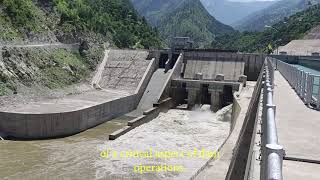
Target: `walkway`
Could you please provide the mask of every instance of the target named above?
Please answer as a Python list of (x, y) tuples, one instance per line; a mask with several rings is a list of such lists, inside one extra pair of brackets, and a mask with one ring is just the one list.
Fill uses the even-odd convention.
[[(278, 131), (279, 144), (281, 144), (285, 150), (286, 154), (286, 159), (290, 158), (301, 159), (308, 161), (316, 161), (320, 162), (320, 111), (313, 110), (304, 105), (302, 101), (281, 74), (277, 71), (275, 74), (275, 95), (274, 100), (277, 107), (276, 112), (277, 127)], [(284, 179), (296, 180), (301, 179), (318, 180), (320, 176), (320, 164), (303, 162), (288, 160), (284, 160), (283, 171)]]

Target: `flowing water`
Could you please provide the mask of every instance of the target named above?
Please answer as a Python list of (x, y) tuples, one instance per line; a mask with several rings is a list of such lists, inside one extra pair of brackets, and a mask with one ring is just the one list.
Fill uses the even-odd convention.
[[(101, 157), (101, 152), (107, 149), (117, 152), (134, 150), (145, 151), (152, 149), (152, 151), (174, 151), (185, 152), (197, 150), (216, 151), (228, 136), (230, 130), (231, 106), (221, 109), (216, 115), (206, 108), (194, 111), (174, 110), (170, 110), (166, 113), (161, 113), (156, 119), (133, 130), (114, 141), (108, 141), (108, 135), (118, 129), (126, 125), (130, 117), (121, 117), (76, 135), (60, 139), (33, 141), (0, 141), (0, 179), (62, 179), (186, 179), (190, 177), (200, 168), (201, 168), (210, 157), (178, 158), (157, 159), (149, 158), (123, 158), (117, 157), (111, 158)], [(134, 167), (138, 165), (159, 165), (161, 164), (176, 165), (183, 166), (184, 172), (160, 172), (138, 173), (134, 171)]]

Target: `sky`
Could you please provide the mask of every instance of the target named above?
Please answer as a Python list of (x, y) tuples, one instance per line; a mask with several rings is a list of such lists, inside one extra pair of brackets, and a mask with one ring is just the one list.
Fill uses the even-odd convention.
[(228, 1), (239, 2), (248, 2), (261, 1), (277, 1), (275, 0), (230, 0)]

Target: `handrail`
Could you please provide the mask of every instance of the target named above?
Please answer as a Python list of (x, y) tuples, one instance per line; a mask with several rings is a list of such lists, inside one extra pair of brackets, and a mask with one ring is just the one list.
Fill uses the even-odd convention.
[[(319, 75), (315, 75), (304, 71), (292, 65), (276, 59), (273, 59), (276, 61), (277, 67), (279, 71), (289, 83), (296, 92), (303, 102), (311, 108), (313, 104), (317, 110), (320, 110), (320, 77)], [(316, 84), (316, 80), (318, 80), (317, 82)]]
[(262, 133), (261, 140), (262, 148), (261, 155), (262, 159), (260, 179), (265, 180), (283, 180), (282, 173), (282, 168), (284, 152), (282, 147), (278, 143), (278, 138), (275, 118), (276, 108), (273, 101), (274, 76), (274, 64), (272, 63), (270, 58), (267, 58), (264, 65), (264, 74), (263, 78), (264, 82), (263, 91), (263, 98), (262, 121)]

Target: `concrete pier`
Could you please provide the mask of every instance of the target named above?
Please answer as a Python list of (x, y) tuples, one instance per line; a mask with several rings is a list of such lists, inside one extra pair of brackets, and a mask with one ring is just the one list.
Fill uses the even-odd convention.
[(194, 105), (199, 104), (200, 104), (200, 83), (187, 83), (187, 89), (186, 87), (188, 94), (188, 108), (190, 109), (194, 107)]
[(223, 86), (222, 86), (213, 85), (209, 86), (209, 91), (211, 95), (211, 110), (215, 112), (219, 110), (221, 106), (222, 102), (221, 96), (223, 93)]

